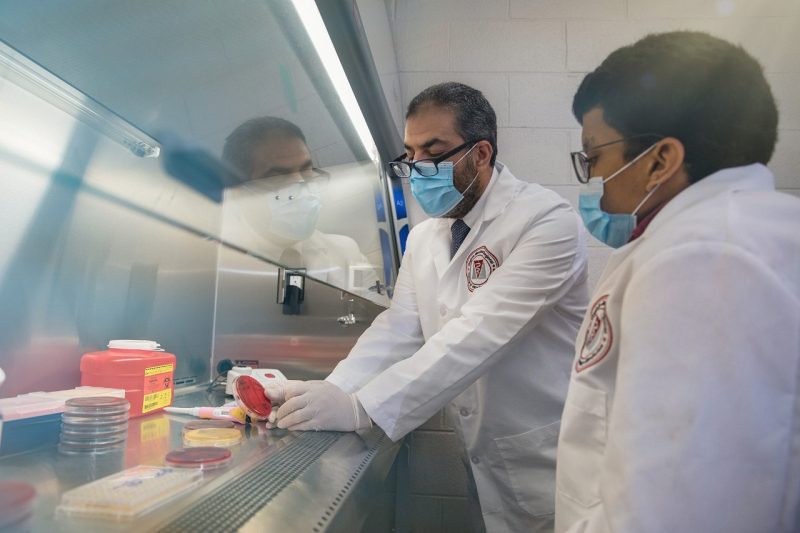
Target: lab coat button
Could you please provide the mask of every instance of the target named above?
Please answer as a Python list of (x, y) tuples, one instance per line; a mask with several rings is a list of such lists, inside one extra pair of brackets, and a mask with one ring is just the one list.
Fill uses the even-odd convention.
[(478, 457), (474, 456), (471, 457), (471, 462), (474, 464), (478, 464), (480, 463), (480, 459)]
[(462, 407), (460, 410), (460, 415), (464, 417), (468, 416), (469, 412), (467, 408)]

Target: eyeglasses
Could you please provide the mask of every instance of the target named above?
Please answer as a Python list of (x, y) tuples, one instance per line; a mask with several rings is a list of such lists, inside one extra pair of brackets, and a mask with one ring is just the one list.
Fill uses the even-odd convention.
[(665, 136), (658, 134), (648, 133), (646, 134), (640, 134), (616, 140), (593, 147), (587, 151), (578, 151), (570, 153), (573, 167), (577, 178), (580, 183), (588, 183), (591, 176), (591, 166), (596, 161), (598, 156), (589, 157), (588, 152), (592, 152), (599, 149), (622, 142), (638, 138), (648, 137), (661, 139)]
[(445, 153), (434, 158), (425, 159), (414, 161), (408, 161), (405, 154), (400, 155), (394, 160), (389, 163), (389, 168), (396, 177), (403, 178), (410, 178), (412, 170), (416, 170), (419, 175), (427, 177), (434, 176), (438, 173), (438, 165), (447, 159), (451, 157), (468, 146), (476, 144), (484, 139), (468, 141)]
[[(288, 174), (276, 176), (271, 176), (249, 181), (240, 186), (248, 192), (255, 194), (268, 194), (274, 197), (275, 200), (292, 200), (297, 194), (300, 188), (305, 187), (313, 193), (319, 193), (326, 188), (329, 181), (330, 175), (328, 172), (317, 168), (311, 168), (302, 170), (295, 174)], [(298, 175), (303, 178), (298, 180)]]

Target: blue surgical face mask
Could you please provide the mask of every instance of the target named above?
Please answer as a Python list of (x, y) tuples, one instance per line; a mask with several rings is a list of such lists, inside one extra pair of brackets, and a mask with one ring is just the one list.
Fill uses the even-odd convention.
[(654, 144), (607, 178), (597, 177), (592, 177), (587, 184), (583, 185), (579, 197), (579, 211), (586, 227), (595, 238), (614, 248), (619, 248), (628, 242), (637, 224), (637, 218), (636, 214), (641, 207), (657, 190), (660, 184), (648, 193), (630, 214), (613, 214), (603, 211), (601, 207), (601, 200), (604, 190), (604, 184), (616, 177), (635, 163), (657, 145)]
[[(440, 217), (445, 215), (457, 206), (464, 199), (464, 194), (457, 190), (453, 182), (453, 167), (466, 157), (477, 144), (470, 148), (457, 162), (445, 161), (437, 165), (437, 174), (430, 176), (422, 176), (413, 168), (410, 177), (410, 182), (412, 193), (425, 212), (432, 217)], [(465, 192), (476, 182), (479, 172), (478, 172), (464, 191)]]

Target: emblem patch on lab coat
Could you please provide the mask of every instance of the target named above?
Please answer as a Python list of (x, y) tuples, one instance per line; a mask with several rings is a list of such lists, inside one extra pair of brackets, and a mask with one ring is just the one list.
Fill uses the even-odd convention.
[(481, 246), (470, 253), (466, 261), (466, 275), (468, 290), (472, 292), (486, 283), (494, 270), (500, 266), (498, 259), (485, 246)]
[(603, 360), (610, 350), (613, 343), (613, 334), (611, 322), (607, 313), (607, 302), (609, 295), (603, 295), (592, 306), (590, 314), (589, 322), (584, 334), (584, 338), (579, 357), (576, 363), (576, 371), (579, 372), (596, 364)]

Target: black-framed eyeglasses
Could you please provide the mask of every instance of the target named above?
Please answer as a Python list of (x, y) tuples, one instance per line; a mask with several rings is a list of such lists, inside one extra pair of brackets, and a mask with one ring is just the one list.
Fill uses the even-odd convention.
[(320, 193), (328, 184), (331, 174), (324, 170), (316, 168), (308, 168), (292, 174), (274, 176), (270, 176), (245, 182), (241, 186), (249, 192), (257, 194), (270, 194), (275, 196), (274, 200), (292, 200), (296, 194), (292, 194), (292, 189), (296, 187), (307, 187), (311, 192)]
[(591, 166), (596, 160), (598, 156), (589, 156), (587, 152), (593, 152), (601, 148), (638, 138), (648, 137), (661, 139), (665, 136), (658, 134), (648, 133), (646, 134), (639, 134), (595, 146), (587, 151), (576, 151), (570, 153), (571, 161), (577, 178), (580, 183), (588, 183), (591, 176)]
[(410, 178), (412, 170), (416, 170), (419, 175), (427, 177), (434, 176), (438, 173), (438, 165), (459, 152), (468, 146), (476, 144), (484, 139), (479, 139), (466, 142), (443, 154), (434, 158), (424, 159), (413, 161), (406, 160), (406, 154), (402, 154), (389, 163), (389, 168), (393, 175), (400, 178)]

